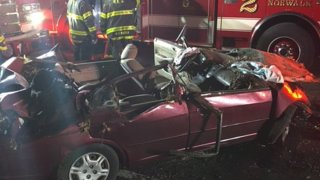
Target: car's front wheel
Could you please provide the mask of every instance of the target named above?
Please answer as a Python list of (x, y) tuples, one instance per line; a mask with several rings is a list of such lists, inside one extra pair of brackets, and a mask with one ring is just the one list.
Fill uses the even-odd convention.
[(115, 151), (110, 147), (106, 145), (100, 144), (93, 144), (78, 149), (70, 153), (63, 161), (59, 166), (57, 176), (57, 180), (92, 180), (90, 179), (99, 180), (115, 180), (116, 176), (119, 169), (119, 160), (117, 155)]

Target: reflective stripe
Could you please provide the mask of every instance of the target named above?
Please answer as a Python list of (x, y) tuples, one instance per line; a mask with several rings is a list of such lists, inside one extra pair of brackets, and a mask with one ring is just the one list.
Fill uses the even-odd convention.
[(0, 51), (5, 51), (9, 48), (7, 46), (0, 46)]
[(0, 38), (0, 43), (4, 41), (5, 39), (5, 37), (1, 35)]
[(136, 0), (136, 6), (137, 8), (140, 4), (141, 3), (140, 0)]
[(107, 13), (106, 17), (107, 19), (115, 16), (127, 15), (131, 15), (135, 12), (132, 10), (122, 10), (120, 11), (115, 11), (108, 13)]
[(217, 27), (219, 27), (216, 29), (223, 31), (238, 31), (247, 32), (251, 32), (260, 19), (258, 18), (243, 18), (225, 17), (218, 17)]
[(68, 13), (67, 16), (73, 19), (82, 20), (84, 20), (83, 17), (72, 13)]
[(122, 10), (120, 11), (115, 11), (108, 13), (101, 13), (100, 16), (101, 18), (106, 19), (117, 16), (126, 15), (133, 15), (134, 13), (134, 11), (132, 10)]
[(192, 28), (201, 29), (208, 29), (208, 17), (204, 16), (187, 16), (171, 15), (167, 15), (153, 14), (151, 15), (144, 15), (143, 17), (142, 24), (143, 28), (148, 27), (146, 26), (165, 27), (175, 27), (179, 28), (184, 27), (182, 26), (186, 24), (188, 27)]
[(92, 16), (92, 12), (90, 11), (87, 12), (82, 15), (83, 17), (83, 19), (85, 19), (89, 17), (90, 16)]
[(107, 29), (107, 30), (106, 34), (110, 34), (115, 32), (124, 31), (135, 31), (136, 29), (136, 27), (134, 26), (118, 26), (120, 27), (115, 27)]
[(96, 27), (94, 26), (89, 28), (88, 27), (89, 32), (93, 32), (96, 31)]
[[(155, 14), (151, 15), (147, 15), (143, 16), (142, 25), (143, 28), (150, 26), (157, 27), (174, 27), (181, 28), (186, 23), (188, 27), (200, 29), (208, 29), (208, 17), (202, 16), (185, 16), (185, 17), (177, 15), (166, 15)], [(222, 31), (232, 31), (251, 32), (254, 27), (260, 19), (261, 18), (250, 18), (224, 17), (218, 17), (217, 20), (217, 30)]]
[(107, 14), (106, 13), (102, 13), (101, 11), (100, 16), (102, 19), (106, 19), (107, 18)]
[(82, 41), (80, 41), (72, 39), (72, 43), (82, 43)]
[(118, 37), (110, 38), (113, 40), (131, 40), (135, 37), (133, 36), (122, 36)]
[(81, 36), (86, 36), (89, 34), (85, 31), (84, 31), (70, 30), (72, 29), (69, 30), (70, 34)]

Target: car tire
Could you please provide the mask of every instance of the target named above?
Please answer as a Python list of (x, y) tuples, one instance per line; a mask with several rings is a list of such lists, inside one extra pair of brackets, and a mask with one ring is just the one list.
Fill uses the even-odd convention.
[[(298, 25), (293, 23), (281, 23), (273, 26), (267, 29), (260, 37), (257, 42), (256, 48), (262, 50), (274, 53), (280, 54), (289, 51), (285, 51), (286, 48), (291, 47), (293, 50), (290, 52), (295, 52), (293, 56), (297, 56), (296, 61), (303, 63), (309, 70), (312, 66), (314, 60), (316, 56), (316, 46), (311, 35), (304, 29)], [(285, 50), (280, 52), (280, 49)]]
[[(102, 144), (93, 144), (78, 149), (70, 153), (62, 162), (58, 167), (57, 178), (59, 180), (70, 180), (93, 179), (99, 179), (112, 180), (116, 179), (117, 174), (119, 170), (119, 159), (115, 151), (109, 146)], [(86, 163), (83, 162), (86, 161)]]

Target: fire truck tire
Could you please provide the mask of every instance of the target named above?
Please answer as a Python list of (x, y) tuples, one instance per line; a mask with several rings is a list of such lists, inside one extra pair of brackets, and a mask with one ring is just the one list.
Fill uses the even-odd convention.
[(286, 56), (290, 58), (290, 57), (297, 60), (295, 61), (303, 63), (309, 70), (312, 66), (314, 60), (316, 56), (316, 45), (311, 35), (304, 29), (298, 25), (293, 23), (281, 23), (273, 26), (267, 29), (260, 37), (257, 42), (256, 48), (262, 50)]

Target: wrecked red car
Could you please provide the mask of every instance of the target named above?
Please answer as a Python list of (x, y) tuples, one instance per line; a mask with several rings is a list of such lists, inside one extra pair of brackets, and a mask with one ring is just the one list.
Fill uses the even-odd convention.
[[(219, 52), (203, 51), (194, 51), (190, 54), (185, 54), (178, 59), (173, 59), (187, 48), (182, 45), (157, 38), (154, 43), (155, 66), (145, 68), (131, 57), (122, 57), (121, 66), (126, 74), (112, 79), (101, 79), (99, 75), (87, 77), (78, 77), (79, 72), (73, 72), (73, 78), (52, 70), (41, 70), (33, 77), (29, 87), (22, 86), (14, 91), (0, 93), (1, 117), (0, 125), (1, 139), (1, 178), (57, 179), (61, 180), (100, 179), (115, 179), (119, 168), (129, 167), (148, 162), (170, 155), (189, 155), (197, 157), (207, 157), (217, 155), (221, 146), (250, 141), (256, 139), (266, 144), (271, 144), (285, 137), (291, 120), (295, 117), (295, 112), (301, 109), (306, 110), (308, 101), (303, 92), (297, 87), (293, 88), (289, 83), (270, 83), (251, 74), (244, 74), (236, 68), (229, 68), (227, 61), (232, 57)], [(94, 69), (103, 62), (76, 65), (82, 73), (86, 70)], [(4, 79), (11, 74), (2, 69), (1, 79)]]

